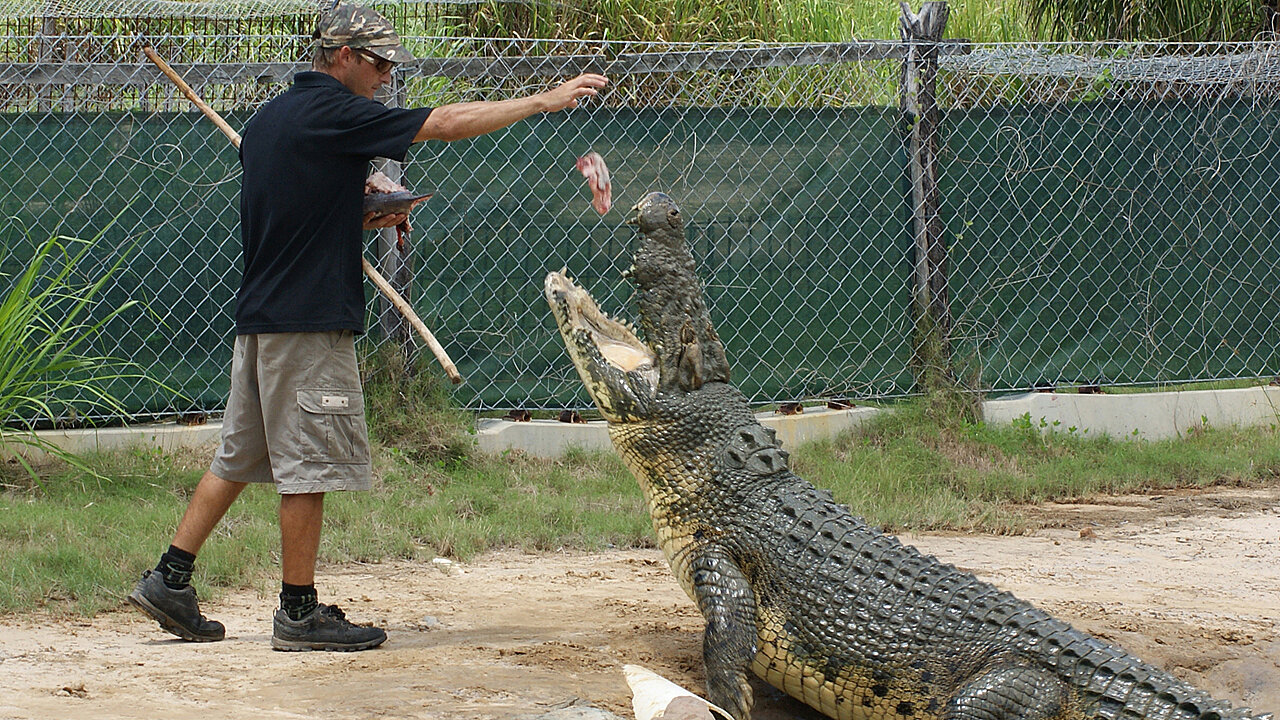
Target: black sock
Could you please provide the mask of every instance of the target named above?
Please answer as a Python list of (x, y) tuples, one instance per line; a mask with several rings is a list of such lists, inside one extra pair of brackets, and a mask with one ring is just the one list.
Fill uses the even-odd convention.
[(190, 585), (196, 556), (175, 546), (171, 545), (167, 551), (162, 555), (156, 569), (162, 576), (165, 585), (171, 589), (178, 590)]
[(317, 606), (317, 594), (314, 584), (304, 586), (300, 585), (293, 585), (282, 582), (282, 591), (280, 595), (281, 607), (291, 620), (297, 621), (314, 611)]

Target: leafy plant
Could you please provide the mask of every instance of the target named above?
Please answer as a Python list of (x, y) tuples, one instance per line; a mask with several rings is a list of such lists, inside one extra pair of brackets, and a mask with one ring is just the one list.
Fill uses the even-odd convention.
[(89, 342), (107, 323), (139, 303), (130, 300), (104, 313), (99, 312), (103, 290), (111, 276), (122, 266), (133, 247), (122, 253), (93, 279), (84, 279), (83, 269), (98, 260), (89, 256), (102, 237), (102, 233), (90, 241), (57, 235), (37, 245), (24, 270), (17, 274), (0, 303), (0, 451), (15, 458), (38, 484), (38, 474), (28, 458), (18, 451), (23, 447), (39, 450), (93, 474), (76, 455), (31, 432), (41, 420), (55, 422), (64, 415), (79, 416), (95, 410), (117, 415), (127, 415), (126, 407), (107, 389), (111, 382), (128, 378), (147, 378), (128, 361), (88, 353)]

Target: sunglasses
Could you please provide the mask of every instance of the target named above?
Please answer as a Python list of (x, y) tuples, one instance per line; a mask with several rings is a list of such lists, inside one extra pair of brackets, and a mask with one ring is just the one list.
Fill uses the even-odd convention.
[(379, 57), (364, 49), (354, 49), (360, 56), (374, 66), (376, 71), (380, 74), (385, 74), (391, 71), (396, 63)]

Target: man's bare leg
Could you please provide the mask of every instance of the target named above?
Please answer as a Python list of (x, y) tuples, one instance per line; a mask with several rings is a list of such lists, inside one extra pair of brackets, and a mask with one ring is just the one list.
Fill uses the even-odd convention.
[(319, 493), (305, 494), (285, 494), (280, 496), (280, 509), (279, 513), (282, 545), (282, 582), (292, 585), (305, 586), (314, 584), (314, 575), (322, 524), (324, 493)]
[(235, 501), (247, 484), (225, 480), (210, 471), (206, 471), (197, 486), (174, 536), (173, 545), (194, 555), (198, 554), (203, 544), (234, 501)]

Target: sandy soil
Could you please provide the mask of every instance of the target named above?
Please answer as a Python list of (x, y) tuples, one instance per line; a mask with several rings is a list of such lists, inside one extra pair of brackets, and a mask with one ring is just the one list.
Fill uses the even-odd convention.
[[(172, 639), (139, 613), (125, 608), (84, 622), (40, 617), (0, 617), (0, 718), (21, 718), (503, 718), (534, 716), (571, 703), (590, 704), (630, 717), (630, 695), (619, 670), (622, 663), (642, 664), (700, 692), (700, 620), (656, 551), (618, 551), (596, 554), (493, 554), (468, 564), (397, 563), (324, 567), (319, 584), (324, 597), (343, 606), (357, 620), (377, 621), (390, 630), (390, 640), (379, 650), (350, 654), (272, 652), (268, 643), (273, 599), (250, 592), (228, 595), (205, 610), (228, 626), (227, 641), (192, 645)], [(923, 535), (904, 538), (1217, 695), (1262, 711), (1280, 712), (1280, 488), (1115, 498), (1100, 504), (1036, 507), (1049, 529), (1023, 537)], [(757, 718), (814, 717), (806, 709), (758, 684)]]

